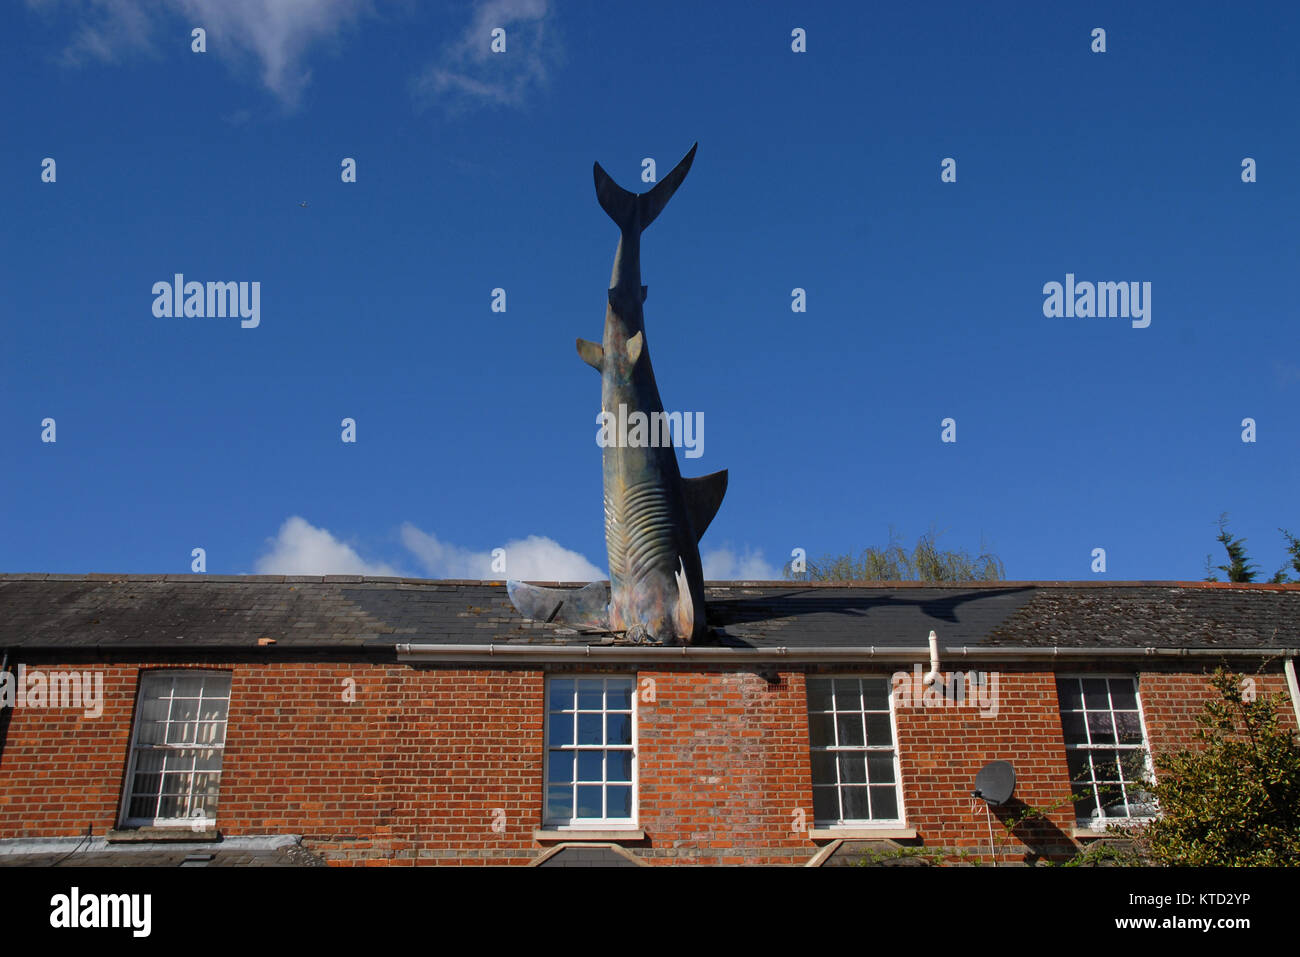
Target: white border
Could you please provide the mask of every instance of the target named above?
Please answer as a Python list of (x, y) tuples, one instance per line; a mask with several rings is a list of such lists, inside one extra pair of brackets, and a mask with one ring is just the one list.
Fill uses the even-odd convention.
[[(639, 708), (640, 684), (638, 672), (544, 672), (543, 723), (543, 744), (541, 774), (541, 829), (547, 831), (605, 831), (618, 830), (639, 831)], [(548, 786), (548, 768), (550, 749), (551, 680), (585, 679), (630, 679), (632, 683), (631, 700), (631, 753), (632, 757), (631, 790), (632, 815), (630, 819), (571, 818), (565, 823), (547, 820)], [(609, 714), (602, 702), (602, 716)]]
[[(901, 744), (898, 734), (896, 705), (892, 683), (892, 674), (883, 676), (877, 673), (816, 673), (804, 672), (804, 713), (808, 730), (807, 745), (810, 791), (815, 781), (811, 764), (813, 749), (811, 742), (811, 720), (812, 713), (808, 697), (808, 680), (844, 678), (881, 678), (885, 681), (892, 734), (896, 798), (899, 816), (893, 819), (864, 820), (860, 819), (841, 820), (834, 823), (819, 823), (816, 818), (815, 803), (810, 816), (808, 831), (868, 831), (872, 830), (895, 831), (908, 828), (901, 770)], [(837, 804), (842, 800), (837, 793)], [(837, 792), (839, 788), (837, 771)]]
[[(1103, 678), (1107, 680), (1124, 679), (1133, 681), (1143, 739), (1142, 747), (1147, 774), (1154, 783), (1155, 777), (1151, 742), (1147, 727), (1141, 689), (1141, 673), (1097, 672), (1059, 673), (1053, 674), (1056, 680), (1065, 678), (1074, 679)], [(1111, 825), (1136, 826), (1155, 820), (1158, 815), (1158, 810), (1156, 815), (1139, 817), (1080, 819), (1075, 816), (1075, 829), (1104, 835)], [(1059, 686), (1057, 690), (1057, 715), (1062, 727), (1063, 746), (1067, 759), (1067, 782), (1070, 786), (1071, 808), (1073, 814), (1073, 782), (1069, 779), (1068, 754), (1072, 750), (1064, 738), (1063, 716), (1065, 712), (1061, 705)], [(1112, 701), (1108, 687), (1108, 704)], [(1109, 713), (1115, 714), (1112, 706)], [(1094, 789), (1094, 801), (1097, 797)]]
[[(134, 706), (131, 717), (132, 727), (117, 820), (117, 829), (130, 830), (149, 827), (166, 828), (196, 828), (196, 824), (202, 824), (201, 830), (212, 830), (216, 824), (216, 816), (199, 818), (187, 817), (163, 819), (127, 818), (127, 812), (132, 794), (137, 756), (136, 744), (139, 727), (143, 688), (146, 678), (158, 676), (172, 677), (198, 674), (203, 675), (226, 675), (230, 678), (231, 688), (227, 695), (227, 712), (226, 727), (221, 748), (222, 756), (222, 769), (219, 774), (224, 775), (225, 745), (229, 732), (230, 709), (233, 698), (233, 670), (217, 668), (197, 668), (179, 669), (157, 668), (153, 669), (140, 669), (137, 673), (137, 686)], [(217, 804), (220, 809), (220, 786), (219, 782)]]

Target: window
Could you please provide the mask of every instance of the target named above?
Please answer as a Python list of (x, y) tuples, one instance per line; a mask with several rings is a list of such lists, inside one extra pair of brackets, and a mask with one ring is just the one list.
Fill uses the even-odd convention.
[(617, 826), (632, 827), (635, 823), (634, 677), (553, 677), (547, 681), (545, 826), (584, 828)]
[(1150, 818), (1155, 812), (1153, 797), (1138, 784), (1150, 771), (1136, 679), (1132, 677), (1058, 677), (1057, 686), (1067, 759), (1075, 801), (1076, 817), (1081, 824), (1102, 825), (1114, 818)]
[(170, 825), (193, 825), (197, 819), (215, 820), (230, 693), (230, 673), (184, 671), (144, 674), (141, 680), (123, 814), (123, 826)]
[(807, 686), (815, 824), (828, 825), (902, 824), (901, 801), (890, 683), (886, 677), (807, 678)]

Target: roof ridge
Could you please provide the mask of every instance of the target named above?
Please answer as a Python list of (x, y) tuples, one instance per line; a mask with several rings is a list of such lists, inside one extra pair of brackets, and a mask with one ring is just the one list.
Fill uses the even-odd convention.
[[(1090, 589), (1150, 587), (1240, 591), (1263, 590), (1300, 591), (1300, 583), (1278, 583), (1262, 582), (1242, 583), (1168, 580), (1010, 580), (988, 581), (909, 581), (887, 580), (813, 581), (784, 580), (707, 580), (704, 585), (711, 588), (750, 587), (816, 589), (881, 588), (900, 589), (979, 589), (1036, 588)], [(163, 573), (57, 573), (19, 572), (0, 574), (0, 582), (11, 581), (173, 582), (276, 583), (458, 585), (504, 587), (503, 579), (438, 579), (390, 576), (334, 575), (231, 575)], [(559, 581), (529, 581), (545, 587), (581, 587), (588, 582)]]

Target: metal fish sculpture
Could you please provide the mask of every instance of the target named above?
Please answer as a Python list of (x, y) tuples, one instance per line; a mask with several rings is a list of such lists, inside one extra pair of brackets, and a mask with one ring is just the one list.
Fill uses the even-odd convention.
[[(623, 635), (634, 642), (695, 644), (707, 634), (702, 572), (698, 543), (720, 506), (728, 484), (726, 470), (697, 478), (682, 478), (673, 445), (664, 443), (608, 444), (603, 449), (605, 531), (611, 580), (576, 589), (545, 588), (512, 581), (506, 583), (513, 604), (524, 617)], [(602, 374), (602, 411), (616, 417), (641, 411), (650, 422), (662, 421), (663, 408), (650, 359), (642, 308), (647, 292), (640, 275), (640, 234), (653, 222), (686, 177), (698, 144), (648, 193), (636, 194), (617, 186), (597, 162), (593, 169), (599, 204), (621, 230), (608, 293), (602, 343), (577, 339), (579, 357)]]

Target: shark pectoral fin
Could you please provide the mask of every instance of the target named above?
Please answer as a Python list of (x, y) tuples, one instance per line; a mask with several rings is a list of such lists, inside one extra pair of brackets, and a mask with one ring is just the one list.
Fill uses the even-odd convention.
[(679, 571), (673, 573), (677, 588), (677, 602), (674, 611), (674, 627), (678, 641), (689, 642), (694, 634), (694, 607), (684, 567), (684, 560), (679, 555)]
[(515, 581), (507, 581), (507, 589), (511, 602), (519, 613), (527, 619), (604, 630), (609, 629), (609, 608), (610, 590), (608, 581), (593, 582), (581, 588), (548, 588)]
[(685, 504), (697, 542), (701, 538), (717, 512), (727, 489), (728, 474), (726, 469), (700, 477), (683, 479)]
[(578, 337), (576, 344), (578, 353), (583, 360), (598, 371), (602, 368), (604, 353), (601, 345)]
[(631, 365), (635, 365), (642, 352), (644, 341), (642, 332), (638, 331), (634, 336), (627, 340), (626, 347), (628, 357)]

